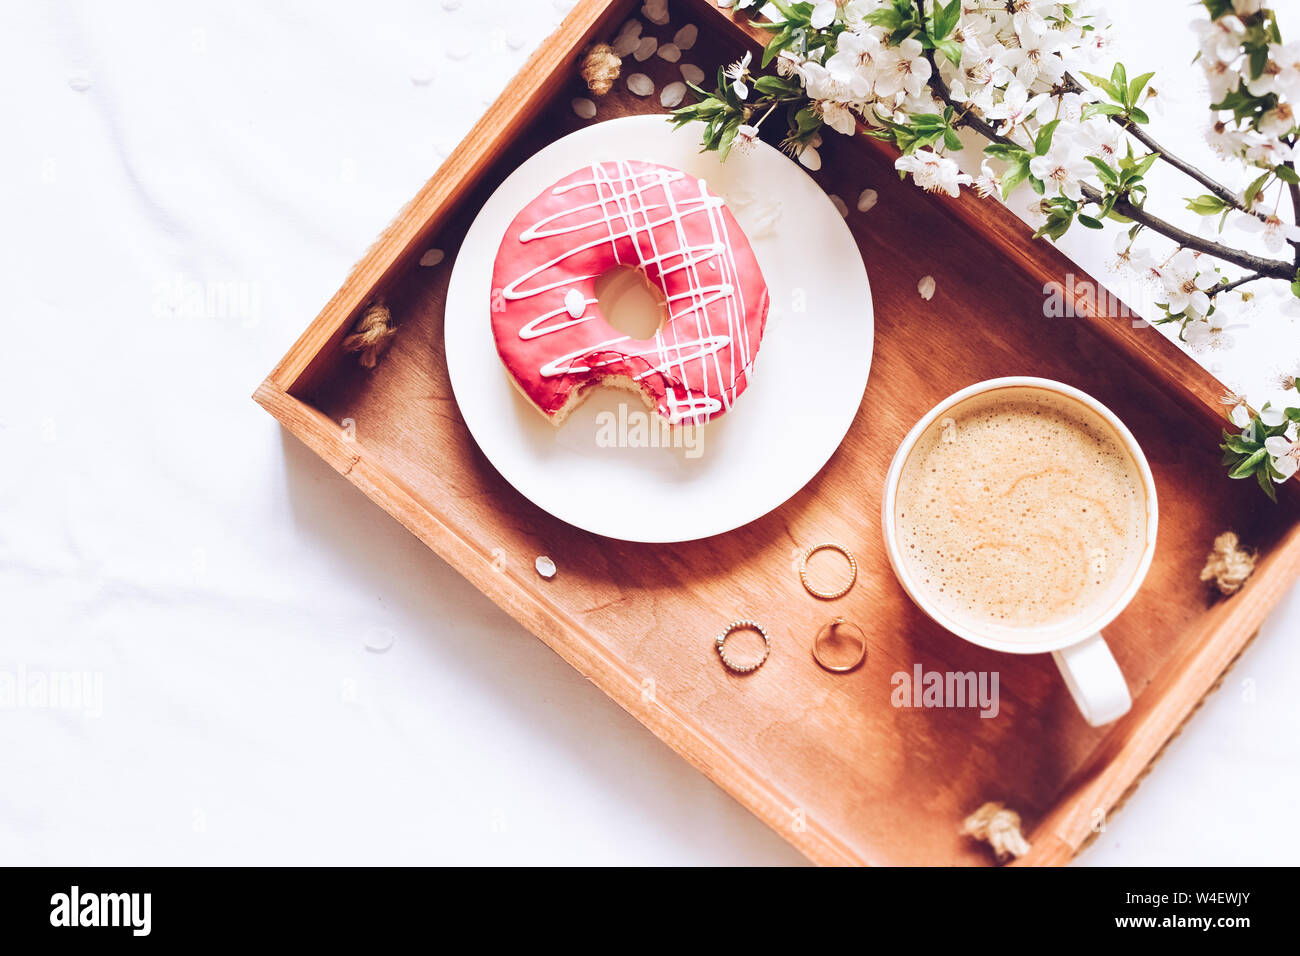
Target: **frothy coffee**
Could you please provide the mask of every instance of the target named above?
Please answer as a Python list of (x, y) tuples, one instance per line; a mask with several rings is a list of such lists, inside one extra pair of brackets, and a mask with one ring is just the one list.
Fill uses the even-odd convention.
[(1135, 575), (1144, 550), (1147, 502), (1142, 474), (1122, 440), (1102, 417), (1070, 398), (1041, 388), (1016, 386), (981, 393), (955, 407), (927, 430), (908, 456), (899, 478), (895, 514), (902, 556), (911, 577), (938, 609), (963, 626), (984, 630), (1038, 628), (1093, 618), (1115, 600)]

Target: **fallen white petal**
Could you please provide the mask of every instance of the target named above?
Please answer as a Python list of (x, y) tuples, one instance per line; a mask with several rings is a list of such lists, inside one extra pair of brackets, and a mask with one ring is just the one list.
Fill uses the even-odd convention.
[(424, 252), (419, 261), (419, 266), (430, 267), (438, 265), (444, 260), (445, 254), (443, 250), (438, 248), (431, 248)]
[(660, 46), (657, 51), (658, 56), (668, 62), (674, 63), (680, 60), (681, 56), (681, 51), (674, 43), (668, 43)]
[(660, 104), (666, 108), (675, 108), (681, 103), (687, 90), (685, 83), (680, 81), (676, 81), (665, 86), (660, 96)]
[(644, 37), (639, 42), (633, 54), (634, 59), (639, 62), (643, 62), (655, 53), (659, 43), (655, 37)]
[(625, 57), (632, 53), (638, 46), (640, 42), (640, 38), (636, 34), (630, 33), (619, 36), (612, 45), (613, 52), (620, 57)]
[(836, 209), (842, 217), (846, 217), (848, 213), (848, 209), (847, 205), (843, 199), (837, 195), (833, 194), (829, 194), (829, 198)]
[(669, 15), (667, 7), (667, 0), (649, 0), (641, 7), (641, 13), (647, 20), (656, 25), (663, 25), (667, 23), (669, 19)]
[(917, 286), (918, 292), (924, 300), (929, 301), (932, 299), (936, 289), (936, 282), (932, 275), (925, 275), (920, 280)]
[(704, 71), (696, 65), (688, 63), (682, 63), (679, 68), (682, 75), (685, 80), (698, 86), (704, 81), (705, 77)]
[(596, 104), (592, 100), (585, 98), (574, 98), (571, 103), (572, 108), (575, 114), (583, 119), (590, 119), (596, 116), (597, 110)]
[(821, 168), (821, 160), (820, 155), (816, 147), (810, 146), (806, 146), (799, 154), (798, 158), (800, 163), (808, 169), (815, 172)]
[(619, 31), (619, 36), (630, 35), (639, 37), (642, 32), (642, 24), (639, 19), (633, 18), (624, 22)]
[(391, 649), (395, 642), (395, 636), (392, 631), (385, 629), (379, 629), (369, 633), (364, 643), (365, 650), (375, 653), (384, 653)]
[(877, 204), (878, 200), (878, 194), (876, 190), (870, 188), (862, 190), (856, 205), (857, 210), (861, 212), (867, 212)]
[(633, 94), (644, 97), (651, 95), (654, 91), (654, 84), (650, 77), (642, 73), (636, 73), (628, 76), (626, 82), (628, 88)]
[(535, 567), (538, 573), (544, 578), (549, 579), (554, 577), (557, 571), (557, 567), (554, 561), (548, 556), (544, 555), (539, 555), (535, 561)]
[(695, 45), (698, 35), (698, 29), (696, 25), (692, 24), (687, 24), (677, 31), (673, 39), (674, 44), (683, 51), (688, 50)]

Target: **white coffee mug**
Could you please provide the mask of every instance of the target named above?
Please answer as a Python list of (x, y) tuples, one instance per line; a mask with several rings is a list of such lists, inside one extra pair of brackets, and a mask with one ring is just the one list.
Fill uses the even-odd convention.
[[(1130, 431), (1107, 407), (1080, 390), (1052, 380), (1030, 377), (1007, 377), (977, 383), (951, 395), (928, 412), (906, 436), (895, 455), (887, 475), (882, 506), (882, 526), (887, 554), (898, 580), (916, 605), (937, 623), (954, 634), (974, 644), (994, 650), (1019, 654), (1051, 652), (1072, 696), (1089, 725), (1105, 725), (1126, 713), (1132, 704), (1127, 684), (1101, 633), (1126, 607), (1139, 589), (1154, 556), (1158, 519), (1156, 491), (1149, 464)], [(1039, 388), (1074, 400), (1106, 422), (1119, 437), (1137, 466), (1145, 492), (1146, 523), (1144, 548), (1132, 577), (1120, 594), (1103, 610), (1084, 621), (1063, 626), (1016, 628), (1013, 640), (991, 630), (985, 632), (953, 620), (930, 600), (910, 574), (902, 558), (895, 516), (899, 480), (910, 453), (927, 430), (956, 407), (975, 396), (1001, 388)]]

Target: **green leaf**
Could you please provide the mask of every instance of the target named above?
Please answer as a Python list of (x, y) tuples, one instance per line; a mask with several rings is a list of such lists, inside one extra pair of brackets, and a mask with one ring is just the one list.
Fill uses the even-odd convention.
[(1118, 175), (1105, 161), (1098, 157), (1094, 156), (1087, 156), (1086, 158), (1097, 170), (1099, 177), (1106, 183), (1113, 185), (1118, 184)]
[(1129, 109), (1127, 115), (1137, 123), (1142, 124), (1148, 124), (1150, 120), (1149, 114), (1135, 106)]
[(1227, 208), (1227, 204), (1216, 196), (1205, 194), (1193, 199), (1187, 200), (1186, 207), (1189, 210), (1202, 216), (1216, 215)]
[(1271, 465), (1256, 472), (1257, 483), (1272, 501), (1276, 503), (1277, 499), (1275, 487), (1275, 484), (1270, 473)]
[(1234, 435), (1225, 432), (1225, 438), (1224, 442), (1221, 446), (1239, 455), (1244, 455), (1248, 456), (1258, 450), (1259, 444), (1248, 442), (1245, 438), (1240, 435)]
[(864, 18), (869, 24), (886, 28), (892, 31), (898, 29), (903, 21), (903, 17), (895, 7), (879, 7), (867, 14)]
[(1081, 74), (1095, 85), (1101, 89), (1115, 101), (1121, 101), (1121, 97), (1116, 87), (1109, 81), (1104, 78), (1092, 73), (1084, 72)]
[(1008, 197), (1014, 189), (1024, 181), (1029, 175), (1029, 164), (1027, 156), (1017, 164), (1002, 178), (1002, 194), (1004, 199)]
[(1249, 64), (1251, 79), (1258, 79), (1262, 74), (1268, 60), (1268, 50), (1266, 45), (1259, 45), (1249, 50)]
[(1099, 230), (1103, 228), (1102, 222), (1093, 217), (1080, 213), (1077, 217), (1077, 221), (1086, 228)]
[(1265, 172), (1250, 184), (1243, 193), (1244, 201), (1247, 208), (1251, 208), (1258, 199), (1260, 194), (1268, 181), (1273, 174), (1271, 170)]
[(1054, 120), (1042, 125), (1039, 130), (1035, 142), (1035, 151), (1036, 155), (1041, 156), (1047, 153), (1050, 148), (1055, 130), (1060, 125), (1060, 120)]
[(1140, 95), (1150, 80), (1154, 75), (1154, 71), (1140, 75), (1135, 78), (1129, 83), (1127, 91), (1127, 101), (1130, 106), (1135, 106), (1139, 101)]
[(1287, 183), (1293, 185), (1300, 185), (1300, 175), (1290, 166), (1284, 164), (1274, 167), (1273, 172), (1278, 178)]
[(1139, 178), (1145, 174), (1159, 157), (1160, 154), (1154, 152), (1146, 155), (1135, 166), (1134, 171)]
[(1081, 119), (1086, 120), (1098, 115), (1105, 115), (1109, 116), (1122, 114), (1124, 111), (1124, 107), (1114, 104), (1100, 103), (1089, 103), (1083, 107)]
[(1125, 67), (1121, 62), (1117, 62), (1114, 67), (1111, 77), (1111, 84), (1116, 91), (1115, 98), (1127, 105), (1132, 105), (1124, 98), (1127, 91), (1127, 79)]
[(1268, 454), (1266, 450), (1262, 447), (1244, 459), (1228, 473), (1230, 478), (1239, 479), (1245, 478), (1251, 475), (1254, 471), (1256, 467)]
[(955, 66), (960, 66), (961, 56), (961, 45), (955, 41), (950, 39), (935, 40), (935, 48), (941, 53)]
[(1024, 148), (1014, 144), (993, 143), (985, 147), (984, 153), (998, 159), (1014, 162), (1028, 154)]
[(961, 0), (953, 0), (946, 8), (940, 3), (936, 3), (934, 12), (932, 16), (933, 28), (932, 36), (937, 42), (949, 36), (958, 23), (961, 13)]

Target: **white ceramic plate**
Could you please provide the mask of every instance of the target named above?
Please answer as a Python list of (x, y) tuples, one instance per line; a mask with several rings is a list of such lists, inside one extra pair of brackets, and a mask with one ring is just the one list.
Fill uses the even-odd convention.
[[(547, 512), (575, 526), (607, 537), (642, 542), (678, 542), (705, 537), (737, 528), (780, 506), (812, 479), (839, 446), (862, 401), (872, 354), (874, 322), (870, 288), (859, 250), (841, 216), (825, 194), (797, 165), (764, 143), (743, 155), (734, 152), (725, 164), (699, 151), (699, 127), (673, 130), (662, 116), (619, 118), (587, 127), (543, 148), (511, 174), (484, 205), (463, 242), (453, 268), (446, 307), (445, 344), (451, 383), (462, 415), (485, 456), (520, 493)], [(615, 389), (595, 389), (559, 429), (553, 426), (515, 389), (495, 349), (489, 314), (494, 257), (510, 222), (529, 201), (560, 178), (595, 161), (638, 159), (674, 166), (702, 179), (727, 202), (751, 242), (772, 295), (770, 313), (749, 386), (727, 413), (687, 435), (680, 448), (656, 445), (658, 417), (646, 412), (638, 396)], [(620, 324), (616, 305), (610, 321)]]

